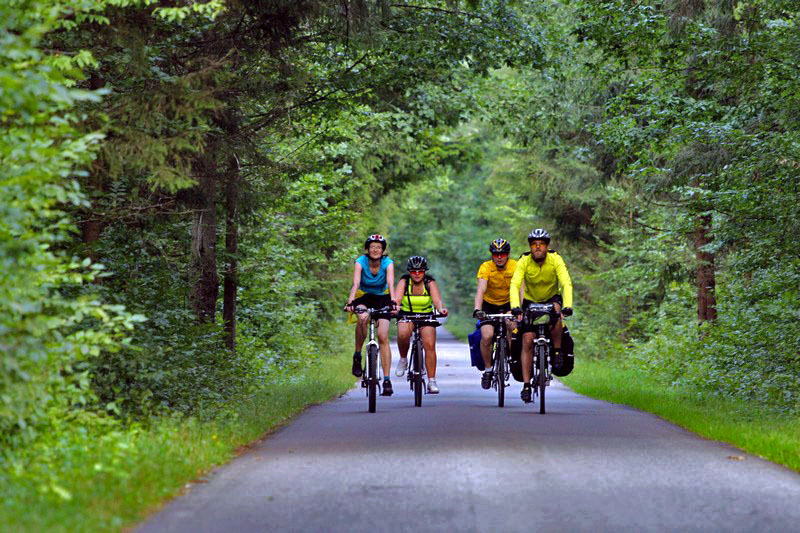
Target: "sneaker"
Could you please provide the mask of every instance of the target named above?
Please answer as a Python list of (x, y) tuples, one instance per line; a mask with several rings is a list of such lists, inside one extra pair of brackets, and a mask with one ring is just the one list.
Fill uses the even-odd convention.
[(356, 377), (361, 377), (363, 373), (362, 365), (361, 363), (362, 359), (360, 355), (354, 355), (353, 357), (352, 370), (352, 374)]
[(437, 394), (439, 393), (439, 389), (436, 382), (435, 378), (430, 378), (428, 381), (427, 386), (427, 390), (428, 394)]
[(393, 389), (392, 384), (390, 380), (384, 380), (383, 382), (381, 395), (384, 396), (391, 396), (393, 393)]
[(524, 384), (520, 395), (523, 402), (528, 403), (532, 402), (532, 390), (530, 384)]
[(481, 380), (481, 385), (483, 389), (489, 389), (491, 386), (493, 377), (493, 373), (492, 370), (486, 370), (483, 374)]
[(396, 376), (401, 377), (405, 374), (408, 366), (408, 361), (407, 357), (403, 358), (401, 357), (398, 362), (396, 368), (395, 372)]

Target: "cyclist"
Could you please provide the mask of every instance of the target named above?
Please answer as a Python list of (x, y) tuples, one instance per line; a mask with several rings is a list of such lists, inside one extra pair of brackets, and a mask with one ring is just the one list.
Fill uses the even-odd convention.
[[(448, 314), (447, 309), (443, 306), (439, 289), (435, 279), (426, 273), (428, 266), (426, 258), (419, 256), (411, 256), (407, 262), (407, 273), (402, 276), (395, 290), (396, 302), (400, 307), (400, 316), (404, 313), (428, 313), (433, 314), (434, 309), (444, 316)], [(427, 390), (428, 394), (439, 394), (439, 389), (435, 379), (437, 358), (435, 349), (436, 333), (435, 327), (419, 325), (419, 333), (424, 347), (425, 355), (425, 365), (428, 377)], [(413, 324), (409, 322), (397, 321), (398, 332), (397, 341), (400, 357), (395, 372), (396, 376), (403, 376), (408, 366), (407, 355), (409, 350)]]
[[(353, 283), (345, 310), (353, 312), (356, 306), (363, 305), (369, 308), (377, 309), (387, 306), (395, 307), (394, 288), (394, 262), (384, 253), (387, 246), (387, 240), (380, 234), (371, 234), (365, 241), (365, 253), (356, 260), (354, 266)], [(377, 333), (384, 378), (381, 395), (391, 396), (393, 391), (390, 379), (391, 365), (391, 356), (389, 338), (389, 319), (378, 319)], [(367, 335), (369, 314), (358, 314), (355, 335), (355, 350), (353, 355), (352, 372), (355, 377), (362, 376), (361, 350)]]
[[(478, 284), (475, 296), (473, 317), (482, 320), (487, 314), (508, 313), (511, 308), (509, 294), (511, 280), (517, 267), (517, 261), (509, 258), (511, 248), (509, 242), (499, 237), (490, 243), (489, 248), (491, 259), (482, 263), (477, 272)], [(480, 350), (486, 368), (481, 379), (481, 387), (488, 390), (491, 386), (493, 376), (492, 367), (492, 345), (494, 334), (494, 328), (490, 321), (480, 325), (481, 337)], [(513, 328), (511, 321), (507, 321), (509, 336), (509, 347), (511, 342), (510, 335)]]
[[(510, 301), (512, 308), (511, 312), (520, 320), (522, 316), (520, 305), (520, 286), (524, 281), (524, 299), (521, 306), (525, 307), (531, 303), (552, 303), (559, 314), (558, 322), (551, 327), (551, 337), (554, 349), (552, 356), (553, 366), (560, 365), (562, 332), (563, 328), (562, 318), (572, 315), (573, 292), (571, 279), (565, 263), (559, 254), (549, 248), (551, 238), (548, 232), (543, 229), (533, 229), (528, 236), (530, 252), (523, 255), (518, 262), (517, 267), (510, 284)], [(523, 334), (521, 359), (523, 378), (523, 387), (520, 398), (526, 403), (531, 401), (532, 392), (530, 383), (533, 357), (533, 327), (523, 322), (521, 329)]]

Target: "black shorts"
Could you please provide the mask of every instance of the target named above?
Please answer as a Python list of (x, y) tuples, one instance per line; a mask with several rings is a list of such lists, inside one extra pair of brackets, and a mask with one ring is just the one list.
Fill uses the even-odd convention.
[[(529, 304), (534, 303), (547, 304), (549, 303), (558, 304), (560, 309), (563, 308), (563, 297), (559, 294), (557, 294), (545, 301), (541, 302), (534, 302), (525, 298), (522, 303), (522, 309), (524, 310)], [(520, 332), (524, 333), (527, 332), (534, 332), (533, 327), (528, 324), (524, 318), (520, 326)]]
[[(510, 302), (503, 304), (498, 304), (500, 305), (489, 303), (484, 300), (481, 306), (481, 310), (488, 314), (494, 314), (507, 313), (511, 311)], [(492, 322), (488, 320), (481, 321), (479, 326), (481, 327), (485, 325), (492, 325)]]
[(389, 294), (372, 294), (366, 293), (355, 299), (352, 304), (354, 307), (358, 305), (363, 305), (368, 308), (379, 309), (387, 306), (391, 306), (392, 302), (391, 298)]
[(498, 305), (483, 301), (481, 309), (488, 314), (492, 314), (507, 313), (511, 311), (510, 302), (503, 304)]

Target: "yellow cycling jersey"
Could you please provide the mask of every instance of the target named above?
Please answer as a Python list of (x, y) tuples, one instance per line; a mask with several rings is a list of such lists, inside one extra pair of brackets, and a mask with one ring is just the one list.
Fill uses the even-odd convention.
[(420, 295), (413, 294), (413, 283), (408, 274), (404, 274), (401, 278), (406, 280), (406, 286), (403, 297), (401, 301), (401, 310), (405, 312), (422, 313), (429, 313), (433, 312), (433, 307), (432, 298), (429, 291), (429, 282), (435, 281), (433, 277), (426, 275), (423, 279), (423, 293)]
[(483, 297), (484, 301), (494, 305), (502, 305), (509, 302), (509, 290), (512, 277), (517, 267), (517, 261), (513, 259), (508, 259), (505, 268), (500, 271), (492, 259), (481, 264), (477, 274), (477, 278), (487, 280), (487, 287)]
[(524, 280), (524, 297), (534, 302), (543, 302), (560, 293), (563, 300), (563, 307), (572, 307), (573, 299), (572, 283), (565, 263), (559, 254), (551, 251), (546, 254), (544, 263), (540, 266), (535, 262), (530, 254), (524, 255), (518, 262), (516, 270), (511, 280), (509, 292), (511, 307), (520, 307), (519, 295), (520, 287)]

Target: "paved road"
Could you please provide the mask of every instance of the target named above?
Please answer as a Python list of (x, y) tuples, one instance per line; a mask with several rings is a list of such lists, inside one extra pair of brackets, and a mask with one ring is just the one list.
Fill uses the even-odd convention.
[(413, 397), (404, 380), (394, 379), (396, 392), (392, 398), (379, 398), (377, 414), (366, 413), (367, 401), (362, 389), (354, 389), (336, 401), (312, 408), (225, 467), (221, 467), (139, 527), (139, 532), (356, 531), (800, 531), (800, 475), (723, 444), (701, 439), (654, 416), (629, 408), (579, 396), (557, 383), (548, 390), (548, 415), (539, 415), (535, 404), (523, 405), (519, 399), (519, 383), (511, 382), (504, 409), (496, 408), (496, 393), (480, 389), (478, 370), (468, 367), (466, 347), (440, 330), (439, 396), (426, 395), (420, 408), (413, 407)]

